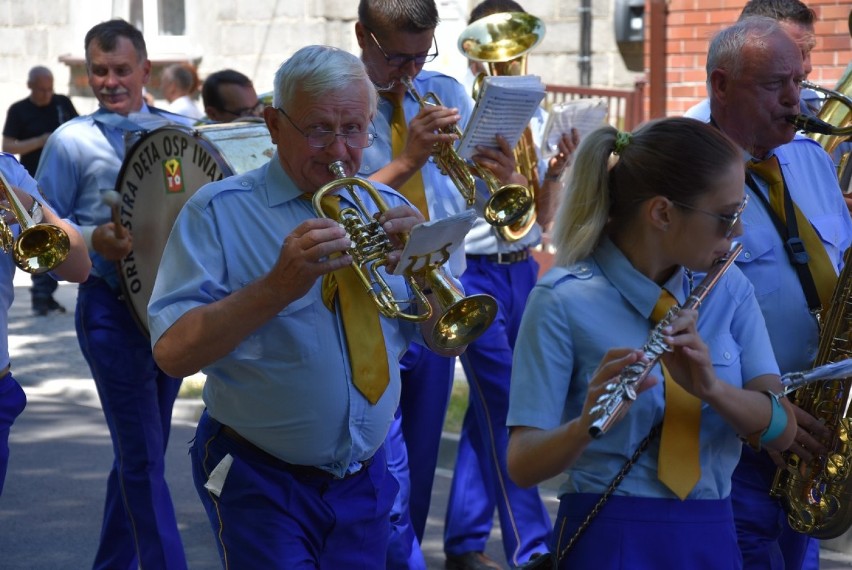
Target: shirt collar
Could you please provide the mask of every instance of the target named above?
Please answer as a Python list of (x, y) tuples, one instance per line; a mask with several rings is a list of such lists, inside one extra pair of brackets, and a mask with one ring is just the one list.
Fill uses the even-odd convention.
[(686, 297), (686, 285), (688, 281), (684, 267), (679, 267), (668, 281), (662, 287), (637, 270), (615, 244), (608, 237), (604, 237), (593, 254), (594, 260), (602, 272), (630, 305), (640, 314), (649, 319), (659, 298), (662, 288), (666, 289), (674, 296), (678, 303), (682, 305)]
[(266, 174), (266, 190), (268, 203), (271, 208), (294, 199), (300, 198), (303, 193), (284, 170), (281, 165), (277, 150), (276, 149), (268, 164), (268, 168)]

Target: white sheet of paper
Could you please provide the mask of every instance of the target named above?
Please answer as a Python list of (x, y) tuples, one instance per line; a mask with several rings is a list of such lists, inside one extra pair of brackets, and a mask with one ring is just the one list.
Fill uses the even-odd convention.
[(394, 272), (394, 276), (406, 274), (409, 269), (419, 270), (426, 264), (437, 262), (448, 256), (459, 247), (463, 245), (464, 238), (473, 226), (476, 219), (476, 214), (473, 210), (469, 209), (443, 219), (426, 221), (414, 227), (410, 233), (408, 242), (403, 251), (401, 259)]
[(581, 139), (594, 130), (604, 125), (608, 110), (608, 105), (606, 100), (602, 98), (585, 98), (567, 101), (555, 104), (550, 109), (548, 120), (544, 132), (542, 148), (542, 158), (548, 159), (558, 153), (558, 143), (562, 135), (570, 132), (571, 128), (576, 128)]
[(470, 120), (457, 147), (457, 151), (462, 158), (470, 159), (476, 153), (475, 146), (482, 146), (497, 149), (499, 147), (495, 136), (499, 134), (506, 138), (510, 146), (514, 148), (545, 96), (545, 88), (539, 76), (527, 75), (523, 76), (489, 76), (484, 79), (479, 97)]

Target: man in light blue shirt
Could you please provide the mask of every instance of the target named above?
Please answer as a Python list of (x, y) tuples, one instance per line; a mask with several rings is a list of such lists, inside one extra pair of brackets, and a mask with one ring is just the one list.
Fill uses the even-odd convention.
[[(435, 30), (439, 22), (435, 0), (362, 0), (359, 4), (355, 33), (362, 51), (361, 55), (372, 81), (382, 94), (374, 122), (379, 137), (373, 146), (365, 151), (360, 174), (394, 187), (419, 206), (409, 185), (420, 179), (425, 197), (425, 215), (431, 220), (439, 220), (469, 208), (465, 198), (442, 168), (457, 168), (452, 164), (440, 164), (432, 157), (435, 145), (453, 145), (457, 138), (455, 129), (464, 129), (473, 110), (472, 99), (458, 81), (441, 73), (423, 70), (423, 65), (437, 57), (439, 49), (435, 39)], [(443, 424), (454, 375), (454, 360), (436, 355), (414, 344), (402, 359), (403, 378), (400, 411), (389, 435), (386, 447), (392, 471), (399, 481), (401, 489), (393, 510), (394, 533), (388, 553), (388, 567), (412, 570), (426, 569), (419, 545), (426, 525)], [(514, 177), (514, 156), (508, 145), (501, 150), (483, 149), (478, 158), (504, 184)], [(393, 148), (394, 114), (400, 105), (405, 124), (397, 132), (404, 131), (404, 144), (398, 149)], [(476, 212), (481, 213), (489, 193), (483, 182), (476, 180)], [(461, 274), (465, 266), (464, 250), (459, 249), (449, 262), (454, 274)], [(408, 90), (403, 82), (407, 76), (417, 94)]]
[[(376, 94), (362, 63), (354, 55), (321, 45), (302, 48), (280, 67), (274, 81), (273, 106), (265, 108), (265, 121), (279, 152), (264, 167), (202, 187), (181, 210), (164, 253), (148, 312), (155, 357), (162, 368), (178, 375), (203, 370), (208, 376), (203, 395), (207, 408), (199, 423), (192, 454), (195, 484), (210, 518), (224, 567), (290, 569), (306, 563), (319, 568), (384, 568), (390, 529), (390, 509), (399, 488), (387, 468), (383, 444), (399, 401), (400, 384), (399, 359), (413, 340), (430, 345), (430, 333), (441, 311), (427, 282), (414, 278), (435, 309), (432, 318), (419, 324), (398, 318), (378, 317), (382, 333), (365, 339), (386, 359), (386, 385), (374, 402), (355, 384), (360, 368), (353, 347), (358, 338), (346, 334), (347, 309), (342, 297), (329, 288), (325, 276), (351, 270), (350, 237), (336, 219), (318, 216), (309, 198), (336, 178), (328, 167), (337, 162), (350, 177), (359, 169), (362, 151), (375, 141), (370, 122), (376, 111)], [(394, 245), (424, 218), (400, 194), (380, 183), (373, 186), (390, 208), (377, 218)], [(342, 208), (355, 207), (354, 195), (366, 204), (368, 217), (377, 213), (377, 207), (364, 188), (338, 191)], [(379, 270), (395, 299), (412, 299), (409, 282)], [(398, 249), (388, 254), (388, 272), (399, 259)], [(357, 301), (376, 311), (365, 291)], [(401, 304), (403, 310), (416, 310), (417, 302)], [(462, 348), (441, 353), (454, 357)]]
[[(782, 219), (770, 204), (769, 182), (750, 171), (746, 178), (751, 204), (743, 216), (743, 251), (736, 263), (751, 281), (764, 316), (781, 373), (811, 368), (819, 341), (819, 330), (815, 314), (820, 310), (821, 296), (808, 293), (816, 280), (808, 262), (813, 255), (827, 255), (831, 270), (840, 271), (843, 253), (852, 242), (852, 226), (830, 158), (815, 141), (799, 136), (788, 119), (799, 112), (800, 98), (799, 83), (806, 74), (800, 48), (775, 20), (762, 17), (747, 18), (719, 33), (711, 42), (707, 65), (712, 121), (742, 148), (745, 163), (778, 159), (785, 195), (802, 213), (820, 240), (818, 245), (804, 243), (805, 260), (792, 255), (791, 239), (803, 235), (789, 219)], [(791, 530), (779, 500), (768, 494), (777, 468), (769, 455), (744, 447), (739, 465), (734, 473), (732, 497), (745, 568), (802, 568), (809, 537)], [(822, 445), (809, 432), (822, 436), (819, 421), (796, 407), (799, 434), (789, 450), (806, 459)]]
[(134, 237), (130, 231), (119, 232), (111, 220), (111, 208), (102, 200), (102, 192), (114, 189), (125, 155), (125, 134), (141, 130), (140, 122), (164, 124), (179, 116), (158, 111), (156, 118), (144, 102), (142, 91), (151, 74), (143, 34), (122, 19), (99, 23), (88, 32), (84, 42), (89, 83), (100, 105), (95, 113), (66, 122), (52, 134), (42, 154), (36, 177), (43, 192), (59, 214), (77, 223), (90, 250), (93, 267), (91, 277), (79, 288), (76, 319), (78, 341), (93, 374), (116, 455), (107, 481), (104, 517), (94, 568), (186, 568), (184, 552), (165, 475), (164, 457), (170, 429), (172, 409), (181, 381), (165, 374), (153, 362), (148, 336), (142, 331), (122, 296), (115, 264), (132, 251)]

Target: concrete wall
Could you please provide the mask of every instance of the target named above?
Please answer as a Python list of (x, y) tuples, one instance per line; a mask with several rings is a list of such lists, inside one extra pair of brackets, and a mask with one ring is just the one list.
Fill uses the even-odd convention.
[[(164, 64), (178, 59), (198, 62), (201, 77), (225, 67), (236, 68), (252, 78), (259, 92), (270, 90), (275, 69), (299, 47), (313, 43), (323, 43), (358, 52), (353, 30), (358, 5), (355, 0), (185, 0), (187, 35), (183, 38), (158, 38), (145, 29), (151, 60)], [(0, 110), (5, 111), (11, 103), (27, 96), (26, 74), (33, 65), (46, 65), (54, 71), (56, 92), (71, 94), (80, 112), (90, 112), (96, 104), (89, 94), (81, 64), (84, 34), (92, 25), (115, 16), (129, 18), (128, 0), (0, 0)], [(527, 11), (542, 17), (547, 27), (546, 37), (529, 60), (529, 72), (541, 75), (546, 83), (579, 84), (578, 54), (580, 38), (579, 0), (526, 0), (521, 2)], [(593, 0), (593, 32), (592, 84), (603, 87), (630, 87), (641, 74), (627, 71), (614, 40), (612, 18), (614, 0)], [(464, 72), (466, 63), (455, 47), (458, 35), (465, 26), (470, 9), (478, 0), (437, 0), (442, 20), (437, 32), (441, 57), (429, 65), (460, 77)], [(59, 61), (60, 56), (64, 61), (77, 62), (73, 79), (70, 67)], [(151, 88), (156, 90), (156, 76)]]

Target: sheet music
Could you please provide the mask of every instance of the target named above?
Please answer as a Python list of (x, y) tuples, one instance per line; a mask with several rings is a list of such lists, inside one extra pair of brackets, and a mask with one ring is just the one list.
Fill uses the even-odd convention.
[(489, 76), (484, 78), (479, 97), (468, 125), (457, 147), (457, 151), (462, 158), (470, 158), (476, 153), (475, 146), (482, 146), (498, 149), (496, 135), (500, 134), (506, 139), (511, 147), (515, 147), (523, 132), (545, 96), (545, 88), (540, 77), (533, 75), (524, 76)]
[(475, 212), (471, 208), (450, 216), (436, 220), (429, 220), (413, 227), (399, 263), (392, 274), (401, 276), (410, 268), (416, 270), (422, 268), (424, 264), (440, 261), (444, 256), (448, 259), (450, 254), (463, 244), (465, 237), (473, 226), (477, 217)]
[(582, 140), (588, 133), (604, 125), (608, 110), (608, 105), (605, 99), (599, 98), (586, 98), (567, 101), (553, 105), (551, 109), (544, 131), (541, 148), (542, 158), (548, 159), (558, 153), (558, 143), (562, 134), (570, 133), (571, 127), (576, 128)]

